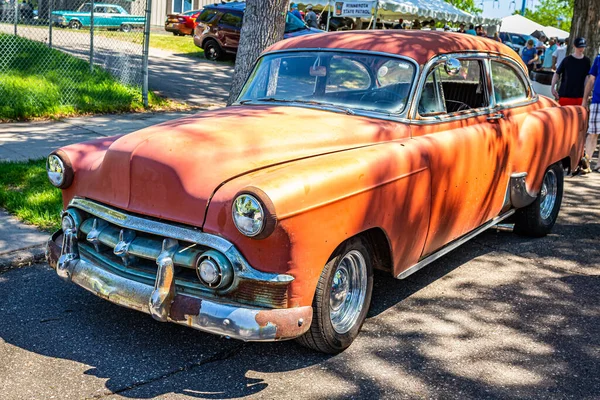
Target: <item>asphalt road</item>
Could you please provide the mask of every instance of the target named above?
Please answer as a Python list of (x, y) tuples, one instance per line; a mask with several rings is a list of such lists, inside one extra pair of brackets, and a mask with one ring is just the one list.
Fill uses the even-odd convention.
[[(158, 49), (150, 48), (149, 57), (149, 89), (165, 97), (199, 107), (224, 106), (227, 100), (234, 65), (230, 62), (212, 62), (202, 58)], [(143, 32), (135, 30), (127, 35), (128, 42), (121, 33), (103, 30), (94, 36), (94, 60), (95, 64), (110, 72), (124, 83), (142, 83), (142, 54)], [(54, 48), (89, 61), (90, 45), (89, 30), (75, 31), (63, 28), (53, 28), (51, 37), (47, 27), (40, 26), (18, 25), (18, 36), (48, 44), (50, 39)], [(15, 28), (9, 24), (0, 24), (0, 33), (13, 34)], [(70, 65), (64, 65), (65, 73), (69, 73)], [(189, 35), (186, 39), (193, 41)]]
[(377, 274), (372, 308), (358, 340), (345, 352), (334, 357), (313, 353), (292, 342), (261, 344), (228, 340), (170, 324), (155, 322), (151, 317), (110, 304), (71, 284), (64, 283), (44, 264), (0, 274), (0, 399), (154, 398), (290, 398), (484, 398), (491, 399), (522, 398), (591, 399), (600, 397), (600, 220), (600, 173), (567, 179), (565, 200), (554, 233), (543, 239), (522, 238), (504, 230), (491, 230), (402, 282)]

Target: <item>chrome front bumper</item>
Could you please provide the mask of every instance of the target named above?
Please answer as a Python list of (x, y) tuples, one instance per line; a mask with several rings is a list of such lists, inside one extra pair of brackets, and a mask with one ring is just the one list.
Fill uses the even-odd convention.
[[(71, 281), (102, 298), (117, 304), (152, 315), (157, 321), (167, 321), (187, 326), (203, 331), (246, 341), (270, 341), (291, 339), (300, 336), (309, 329), (312, 319), (312, 306), (282, 309), (273, 309), (253, 308), (216, 302), (211, 300), (175, 293), (172, 270), (172, 261), (166, 248), (154, 287), (119, 275), (87, 259), (79, 254), (76, 234), (68, 229), (66, 232), (59, 231), (52, 236), (47, 245), (47, 260), (61, 278)], [(62, 235), (62, 245), (57, 244)]]

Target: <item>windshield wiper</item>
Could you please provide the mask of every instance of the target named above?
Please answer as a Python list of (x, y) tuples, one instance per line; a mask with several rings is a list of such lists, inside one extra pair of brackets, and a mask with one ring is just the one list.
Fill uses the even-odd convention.
[(253, 101), (268, 102), (292, 103), (305, 104), (317, 106), (324, 106), (334, 108), (342, 111), (347, 114), (354, 115), (354, 111), (349, 108), (334, 104), (330, 103), (326, 103), (309, 100), (303, 100), (295, 99), (297, 100), (279, 99), (271, 97), (267, 98), (263, 98), (247, 100), (241, 101), (240, 104), (245, 104)]

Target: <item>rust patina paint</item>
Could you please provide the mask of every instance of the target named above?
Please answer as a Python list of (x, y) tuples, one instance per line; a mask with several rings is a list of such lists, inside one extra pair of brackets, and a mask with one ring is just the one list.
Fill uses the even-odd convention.
[[(323, 266), (343, 240), (370, 229), (383, 231), (392, 256), (392, 272), (397, 275), (440, 247), (496, 216), (503, 210), (510, 174), (527, 171), (527, 187), (533, 194), (538, 192), (546, 168), (553, 163), (570, 158), (571, 167), (575, 167), (582, 152), (587, 112), (581, 107), (558, 107), (554, 101), (541, 97), (537, 102), (517, 108), (503, 110), (504, 120), (489, 123), (484, 116), (430, 124), (402, 123), (304, 108), (273, 106), (237, 106), (168, 122), (127, 135), (69, 146), (63, 149), (71, 160), (75, 173), (73, 185), (63, 192), (65, 207), (74, 196), (82, 196), (132, 212), (199, 227), (206, 232), (222, 236), (231, 241), (254, 268), (263, 271), (292, 274), (295, 279), (289, 288), (288, 307), (310, 306)], [(278, 42), (271, 50), (302, 48), (335, 48), (384, 52), (412, 57), (421, 66), (438, 54), (471, 51), (488, 52), (507, 55), (523, 65), (517, 54), (498, 42), (467, 35), (434, 32), (388, 31), (365, 31), (324, 34)], [(262, 241), (240, 235), (231, 220), (231, 206), (236, 193), (250, 186), (260, 188), (272, 201), (278, 221), (273, 234)], [(260, 324), (275, 322), (256, 318)]]

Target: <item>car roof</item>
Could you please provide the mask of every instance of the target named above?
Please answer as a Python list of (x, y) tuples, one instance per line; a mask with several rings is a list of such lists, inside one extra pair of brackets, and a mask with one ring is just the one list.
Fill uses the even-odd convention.
[(506, 55), (518, 62), (526, 69), (519, 55), (507, 46), (494, 40), (466, 34), (438, 31), (406, 30), (364, 30), (362, 31), (349, 31), (335, 32), (307, 35), (278, 42), (269, 48), (265, 52), (296, 49), (337, 49), (367, 51), (386, 53), (406, 56), (415, 60), (418, 64), (423, 65), (436, 55), (451, 53), (480, 51)]
[(240, 2), (218, 3), (210, 4), (205, 6), (204, 8), (207, 9), (215, 9), (223, 11), (244, 11), (246, 7), (246, 2), (244, 2), (238, 1)]

